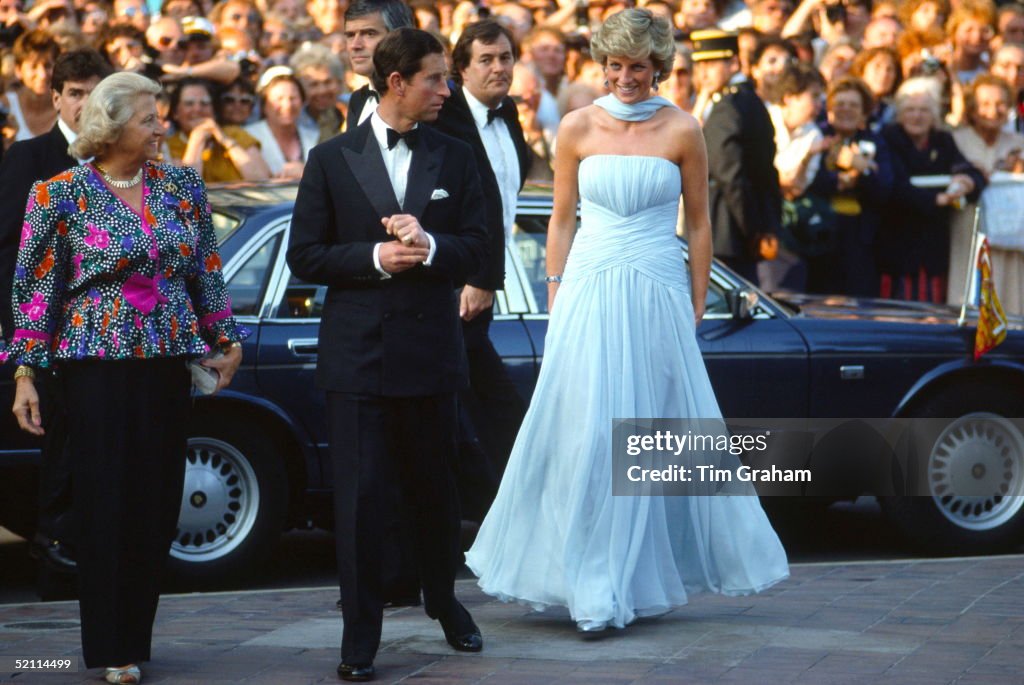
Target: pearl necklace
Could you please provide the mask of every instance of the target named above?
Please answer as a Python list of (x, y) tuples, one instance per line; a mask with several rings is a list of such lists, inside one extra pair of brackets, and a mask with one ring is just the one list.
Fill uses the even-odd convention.
[(142, 181), (143, 173), (143, 168), (140, 168), (136, 174), (131, 179), (125, 180), (120, 180), (112, 178), (101, 166), (95, 165), (97, 169), (108, 184), (113, 187), (119, 189), (129, 189), (134, 187)]

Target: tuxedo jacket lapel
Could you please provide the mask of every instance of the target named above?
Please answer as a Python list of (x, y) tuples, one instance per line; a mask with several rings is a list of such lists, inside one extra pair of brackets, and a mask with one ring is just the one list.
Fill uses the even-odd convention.
[(420, 125), (419, 143), (413, 151), (411, 162), (403, 212), (419, 218), (430, 200), (442, 165), (444, 148), (433, 139), (433, 132), (429, 127)]
[[(364, 193), (378, 214), (382, 217), (403, 213), (399, 205), (384, 162), (378, 143), (372, 132), (370, 121), (368, 120), (357, 128), (358, 135), (352, 147), (342, 147), (342, 153)], [(415, 154), (412, 162), (415, 164)], [(407, 203), (409, 195), (407, 190)]]

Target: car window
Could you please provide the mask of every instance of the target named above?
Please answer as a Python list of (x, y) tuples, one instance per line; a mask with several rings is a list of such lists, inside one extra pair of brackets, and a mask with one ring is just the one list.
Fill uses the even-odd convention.
[(522, 283), (529, 286), (524, 288), (505, 287), (509, 299), (508, 311), (512, 313), (547, 313), (547, 296), (545, 251), (548, 216), (519, 215), (516, 219), (512, 234), (513, 252), (513, 260), (517, 259), (513, 269), (506, 267), (506, 282), (512, 274)]
[(226, 239), (240, 227), (243, 222), (241, 218), (232, 214), (226, 212), (214, 210), (211, 215), (214, 230), (218, 245), (222, 245)]
[(286, 290), (281, 300), (277, 305), (275, 317), (290, 319), (317, 318), (321, 316), (324, 301), (328, 286), (309, 284), (291, 274)]
[(705, 300), (705, 315), (710, 314), (730, 314), (730, 309), (726, 299), (724, 289), (718, 284), (713, 281), (709, 283), (707, 294)]
[(243, 264), (231, 277), (227, 284), (234, 314), (255, 316), (260, 314), (260, 306), (263, 300), (271, 274), (271, 266), (274, 262), (283, 234), (278, 232), (267, 240), (254, 252), (246, 260)]

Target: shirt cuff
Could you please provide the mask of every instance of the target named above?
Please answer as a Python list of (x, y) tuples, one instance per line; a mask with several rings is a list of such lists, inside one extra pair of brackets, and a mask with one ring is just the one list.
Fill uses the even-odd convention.
[(423, 263), (426, 266), (431, 266), (434, 257), (436, 252), (436, 243), (432, 235), (428, 233), (424, 232), (428, 240), (429, 244), (429, 252), (427, 257)]
[(374, 268), (378, 271), (382, 279), (389, 279), (393, 276), (382, 268), (379, 255), (382, 243), (376, 243), (374, 246), (372, 255)]

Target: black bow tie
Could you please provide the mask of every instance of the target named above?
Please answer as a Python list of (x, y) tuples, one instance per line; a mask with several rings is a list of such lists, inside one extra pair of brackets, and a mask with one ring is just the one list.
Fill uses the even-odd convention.
[(493, 122), (496, 118), (500, 119), (503, 118), (503, 114), (505, 107), (504, 103), (496, 107), (488, 110), (487, 115), (487, 123), (488, 125)]
[(368, 99), (373, 99), (379, 103), (380, 99), (380, 95), (379, 92), (373, 89), (368, 89), (367, 91)]
[(404, 140), (411, 151), (415, 147), (418, 141), (419, 132), (416, 127), (404, 133), (400, 133), (393, 129), (389, 128), (386, 130), (387, 140), (387, 144), (388, 150), (393, 150), (400, 140)]

